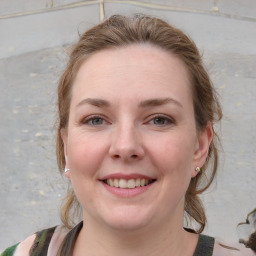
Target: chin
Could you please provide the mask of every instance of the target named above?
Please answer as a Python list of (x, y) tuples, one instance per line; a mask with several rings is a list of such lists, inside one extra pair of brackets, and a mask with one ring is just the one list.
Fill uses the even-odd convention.
[(141, 211), (135, 207), (123, 207), (123, 209), (119, 209), (118, 211), (112, 211), (108, 217), (105, 215), (104, 222), (105, 220), (105, 224), (114, 229), (121, 231), (134, 231), (139, 230), (144, 228), (148, 225), (150, 225), (151, 221), (154, 218), (151, 218), (149, 213)]
[(123, 220), (117, 220), (117, 218), (114, 222), (110, 223), (108, 222), (107, 224), (113, 229), (119, 231), (136, 231), (141, 230), (147, 226), (147, 224), (146, 222), (142, 222), (139, 220), (135, 220), (135, 221), (132, 219), (127, 220), (121, 219)]

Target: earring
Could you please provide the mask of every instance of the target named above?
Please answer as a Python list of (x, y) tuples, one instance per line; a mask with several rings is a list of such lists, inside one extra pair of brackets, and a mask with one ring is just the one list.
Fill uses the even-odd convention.
[(195, 169), (198, 174), (201, 170), (200, 167), (196, 167), (196, 169)]
[(69, 171), (71, 170), (65, 167), (64, 169), (64, 173), (68, 172)]

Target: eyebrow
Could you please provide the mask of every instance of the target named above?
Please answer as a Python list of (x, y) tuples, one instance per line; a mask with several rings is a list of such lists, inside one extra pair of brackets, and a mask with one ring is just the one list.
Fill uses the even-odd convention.
[(150, 99), (143, 101), (138, 105), (141, 107), (150, 107), (159, 106), (171, 103), (172, 104), (174, 104), (180, 107), (183, 107), (181, 103), (178, 101), (171, 98), (156, 98), (154, 99)]
[(83, 100), (76, 106), (78, 107), (82, 105), (87, 104), (92, 105), (98, 107), (109, 107), (110, 105), (111, 104), (107, 101), (102, 99), (92, 98), (87, 98)]
[[(163, 105), (168, 104), (174, 104), (180, 107), (183, 107), (181, 103), (178, 101), (171, 98), (153, 98), (155, 99), (151, 99), (145, 100), (139, 103), (139, 107), (145, 108), (146, 107), (154, 107)], [(110, 102), (107, 101), (102, 99), (92, 98), (87, 98), (78, 103), (77, 107), (81, 106), (82, 105), (87, 104), (102, 108), (105, 107), (109, 107), (111, 106)]]

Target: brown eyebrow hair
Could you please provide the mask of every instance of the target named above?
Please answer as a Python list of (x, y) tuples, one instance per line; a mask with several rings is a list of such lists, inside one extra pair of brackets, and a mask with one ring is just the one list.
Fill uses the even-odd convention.
[(77, 106), (77, 107), (85, 104), (89, 104), (97, 107), (109, 107), (110, 105), (111, 104), (107, 101), (102, 99), (92, 98), (87, 98), (85, 99), (80, 102), (79, 103)]
[[(139, 107), (151, 107), (164, 105), (170, 103), (172, 103), (179, 106), (180, 107), (182, 107), (182, 104), (179, 102), (171, 98), (154, 98), (156, 99), (151, 99), (145, 100), (139, 103)], [(107, 101), (102, 99), (92, 98), (87, 98), (83, 100), (77, 105), (77, 107), (81, 105), (88, 104), (98, 107), (109, 107), (112, 105)]]
[(181, 103), (180, 102), (175, 100), (171, 98), (157, 98), (155, 99), (150, 99), (143, 101), (139, 104), (140, 107), (144, 107), (159, 106), (164, 105), (169, 103), (173, 103), (179, 106), (179, 107), (183, 107)]

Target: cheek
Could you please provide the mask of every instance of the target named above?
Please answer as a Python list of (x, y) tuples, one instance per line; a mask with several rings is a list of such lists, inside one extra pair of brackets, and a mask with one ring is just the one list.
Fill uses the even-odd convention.
[(76, 135), (70, 136), (68, 143), (68, 157), (70, 169), (72, 170), (72, 173), (87, 175), (91, 175), (93, 173), (98, 169), (101, 162), (102, 158), (106, 152), (106, 145), (104, 148), (104, 143), (101, 138), (93, 136), (85, 136), (80, 134)]
[(192, 167), (193, 160), (194, 147), (192, 142), (189, 137), (176, 135), (168, 138), (158, 139), (151, 148), (154, 148), (154, 151), (151, 151), (151, 155), (155, 165), (160, 166), (161, 170), (164, 174), (176, 175), (174, 174), (190, 175), (190, 171)]
[(70, 134), (68, 145), (68, 154), (69, 166), (71, 170), (70, 175), (71, 182), (77, 198), (81, 205), (85, 208), (89, 205), (93, 204), (96, 196), (95, 186), (97, 185), (98, 177), (98, 171), (101, 167), (101, 164), (105, 154), (105, 149), (103, 146), (102, 139), (98, 139), (92, 136), (85, 136), (85, 134)]

